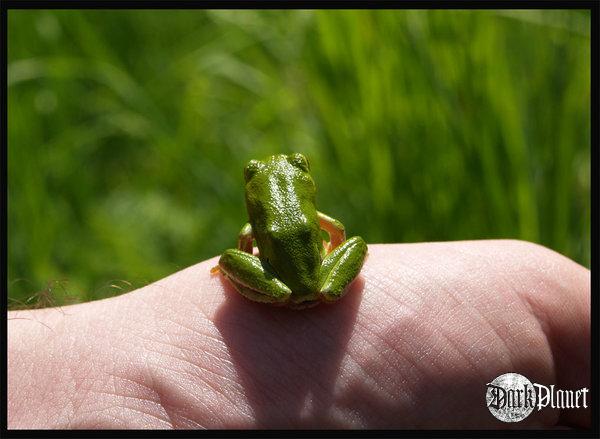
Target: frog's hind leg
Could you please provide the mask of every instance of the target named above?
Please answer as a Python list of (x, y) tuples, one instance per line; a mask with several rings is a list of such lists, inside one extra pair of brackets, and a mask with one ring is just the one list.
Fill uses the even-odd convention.
[(258, 302), (278, 304), (282, 304), (287, 303), (292, 291), (282, 282), (278, 279), (270, 267), (262, 263), (258, 257), (238, 249), (228, 249), (222, 255), (219, 261), (219, 269), (231, 282), (237, 291), (243, 296), (251, 300)]
[(286, 303), (274, 300), (269, 296), (262, 294), (257, 291), (247, 287), (236, 281), (224, 273), (223, 273), (226, 278), (230, 281), (232, 285), (239, 294), (253, 301), (263, 303), (268, 303), (274, 305), (283, 305)]
[(319, 223), (320, 228), (324, 230), (329, 233), (330, 239), (329, 244), (325, 245), (326, 254), (328, 254), (336, 248), (346, 240), (345, 229), (343, 224), (339, 221), (321, 212), (317, 212)]
[(365, 242), (361, 237), (355, 236), (345, 241), (328, 254), (323, 260), (319, 274), (320, 295), (323, 301), (330, 302), (337, 300), (344, 295), (346, 288), (359, 273), (364, 262), (367, 252), (367, 246)]

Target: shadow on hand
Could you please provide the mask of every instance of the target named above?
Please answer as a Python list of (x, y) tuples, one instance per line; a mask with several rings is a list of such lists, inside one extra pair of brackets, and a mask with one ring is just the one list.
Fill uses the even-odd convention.
[(257, 427), (307, 428), (316, 424), (331, 424), (332, 418), (328, 412), (333, 402), (335, 385), (339, 372), (356, 319), (362, 296), (364, 281), (360, 275), (348, 288), (346, 295), (336, 303), (319, 305), (313, 308), (296, 310), (253, 302), (240, 296), (226, 279), (221, 277), (228, 298), (216, 313), (214, 322), (223, 337), (245, 392), (247, 400), (253, 410)]

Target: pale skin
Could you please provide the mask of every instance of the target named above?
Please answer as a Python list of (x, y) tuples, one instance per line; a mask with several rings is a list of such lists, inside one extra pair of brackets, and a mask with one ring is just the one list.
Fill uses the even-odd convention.
[(590, 409), (534, 411), (523, 423), (505, 424), (493, 418), (484, 404), (485, 384), (505, 372), (518, 372), (538, 383), (574, 390), (590, 386), (590, 271), (553, 251), (523, 241), (472, 241), (460, 242), (383, 245), (369, 244), (369, 255), (360, 274), (340, 301), (304, 310), (293, 310), (250, 301), (235, 292), (228, 281), (208, 273), (218, 258), (206, 260), (138, 290), (114, 298), (67, 307), (8, 313), (8, 428), (523, 428), (590, 427)]

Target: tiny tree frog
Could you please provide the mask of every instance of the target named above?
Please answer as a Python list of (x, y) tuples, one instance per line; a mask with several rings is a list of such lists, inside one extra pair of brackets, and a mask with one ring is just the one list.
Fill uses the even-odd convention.
[[(221, 256), (218, 264), (211, 272), (221, 272), (232, 284), (240, 294), (254, 301), (286, 306), (299, 309), (316, 305), (321, 302), (334, 302), (344, 295), (346, 288), (359, 273), (367, 254), (367, 245), (361, 237), (356, 236), (346, 240), (344, 227), (342, 223), (316, 210), (315, 203), (316, 190), (307, 159), (301, 153), (287, 155), (275, 155), (262, 160), (251, 160), (244, 169), (246, 206), (250, 221), (240, 230), (237, 249), (227, 249)], [(321, 228), (330, 235), (329, 243), (322, 239)], [(258, 249), (258, 257), (253, 254), (254, 240)]]

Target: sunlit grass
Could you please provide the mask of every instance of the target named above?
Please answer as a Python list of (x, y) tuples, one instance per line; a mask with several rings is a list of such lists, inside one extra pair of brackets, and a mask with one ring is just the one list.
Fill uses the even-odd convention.
[(360, 234), (369, 242), (402, 242), (515, 237), (538, 242), (590, 266), (590, 52), (589, 13), (575, 11), (9, 11), (9, 122), (8, 179), (9, 294), (14, 303), (26, 302), (58, 282), (62, 288), (51, 288), (55, 303), (104, 297), (133, 289), (232, 247), (245, 220), (242, 169), (246, 161), (279, 152), (301, 151), (309, 157), (318, 189), (318, 208), (344, 222), (350, 234)]

